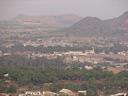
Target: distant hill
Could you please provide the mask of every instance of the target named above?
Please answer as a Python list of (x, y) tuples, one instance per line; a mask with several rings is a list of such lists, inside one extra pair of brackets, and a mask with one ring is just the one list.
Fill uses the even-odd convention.
[(73, 14), (69, 14), (71, 15), (67, 15), (53, 16), (30, 16), (20, 15), (14, 18), (13, 21), (15, 21), (20, 24), (27, 25), (36, 25), (46, 27), (68, 27), (74, 24), (80, 20), (82, 18), (78, 16)]
[(92, 37), (99, 36), (123, 36), (123, 35), (128, 33), (126, 33), (128, 30), (128, 12), (125, 13), (117, 18), (106, 20), (102, 20), (98, 18), (94, 17), (87, 17), (81, 20), (72, 26), (64, 30), (66, 33), (66, 34), (70, 35), (81, 36), (94, 36)]
[(70, 35), (73, 34), (73, 35), (82, 36), (100, 36), (109, 35), (108, 32), (111, 33), (115, 32), (114, 31), (111, 27), (112, 26), (108, 26), (110, 25), (101, 20), (95, 17), (87, 17), (83, 19), (78, 22), (71, 27), (66, 30), (67, 33), (68, 31)]
[(126, 12), (122, 15), (116, 18), (111, 19), (107, 20), (105, 21), (112, 26), (114, 28), (116, 28), (127, 31), (128, 33), (128, 11)]

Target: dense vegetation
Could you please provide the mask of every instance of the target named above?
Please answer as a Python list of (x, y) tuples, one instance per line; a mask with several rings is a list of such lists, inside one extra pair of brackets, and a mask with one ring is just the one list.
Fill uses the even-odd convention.
[[(31, 84), (37, 86), (41, 86), (41, 85), (46, 83), (50, 83), (50, 86), (48, 86), (48, 89), (56, 92), (63, 88), (67, 88), (75, 91), (80, 90), (87, 90), (89, 95), (90, 96), (96, 96), (100, 93), (102, 92), (105, 94), (109, 94), (118, 92), (122, 91), (127, 90), (128, 80), (128, 72), (123, 72), (116, 74), (114, 74), (111, 72), (104, 71), (99, 68), (94, 68), (96, 69), (90, 70), (80, 69), (77, 67), (66, 69), (65, 70), (66, 66), (63, 62), (62, 64), (61, 58), (56, 60), (48, 60), (44, 58), (39, 58), (34, 60), (30, 58), (28, 59), (24, 57), (12, 56), (8, 56), (4, 57), (1, 57), (0, 60), (0, 85), (0, 92), (12, 92), (10, 93), (16, 92), (16, 89), (20, 86), (28, 85)], [(7, 78), (1, 77), (5, 74), (9, 73), (9, 77)], [(8, 80), (12, 81), (12, 84), (6, 84), (5, 80)]]
[(92, 50), (94, 48), (95, 53), (99, 53), (104, 52), (107, 54), (110, 52), (112, 52), (116, 54), (119, 52), (126, 51), (128, 51), (128, 47), (125, 45), (117, 43), (114, 43), (114, 45), (110, 47), (100, 47), (95, 45), (91, 45), (86, 43), (80, 44), (78, 42), (74, 42), (73, 45), (73, 47), (69, 46), (61, 47), (63, 46), (52, 46), (44, 47), (43, 45), (37, 46), (39, 47), (28, 46), (24, 46), (20, 43), (16, 43), (15, 46), (10, 47), (12, 48), (6, 48), (1, 45), (1, 42), (0, 45), (0, 50), (3, 52), (9, 52), (13, 53), (18, 52), (25, 52), (29, 51), (37, 53), (39, 52), (43, 53), (47, 53), (60, 52), (76, 51), (82, 51), (84, 52), (86, 50)]
[[(96, 92), (100, 91), (104, 92), (108, 94), (117, 92), (120, 90), (126, 90), (128, 83), (128, 72), (122, 72), (118, 74), (114, 74), (110, 72), (106, 72), (98, 69), (93, 69), (95, 70), (88, 71), (84, 69), (81, 70), (76, 68), (72, 69), (62, 70), (49, 69), (45, 70), (39, 69), (38, 70), (34, 68), (14, 68), (0, 67), (0, 72), (1, 74), (8, 73), (9, 75), (9, 80), (14, 81), (20, 86), (26, 85), (26, 84), (28, 85), (32, 83), (34, 85), (38, 85), (46, 83), (52, 83), (52, 85), (50, 85), (50, 90), (55, 91), (57, 91), (63, 88), (67, 88), (75, 91), (80, 90), (88, 90), (90, 96), (95, 96), (99, 93)], [(1, 80), (0, 88), (3, 88), (2, 85), (3, 82)], [(13, 90), (9, 89), (9, 88), (5, 90), (8, 92), (7, 90), (11, 90), (12, 93), (14, 89), (15, 90), (13, 86)], [(60, 82), (63, 80), (65, 80), (65, 82)]]

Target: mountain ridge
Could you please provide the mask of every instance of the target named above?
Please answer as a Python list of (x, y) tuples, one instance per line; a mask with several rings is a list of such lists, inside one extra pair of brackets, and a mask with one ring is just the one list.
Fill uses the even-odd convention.
[(114, 36), (125, 35), (123, 34), (128, 33), (128, 11), (126, 12), (122, 15), (116, 18), (109, 19), (105, 20), (102, 20), (96, 17), (86, 17), (81, 20), (80, 21), (76, 23), (72, 26), (64, 30), (66, 33), (66, 34), (70, 35), (83, 36), (95, 36), (93, 37), (97, 36), (95, 37), (100, 36)]
[(66, 14), (64, 15), (50, 16), (34, 16), (20, 15), (16, 16), (18, 17), (13, 18), (13, 21), (15, 21), (20, 24), (26, 25), (35, 24), (44, 26), (49, 27), (57, 27), (70, 26), (79, 21), (79, 19), (80, 21), (82, 17), (72, 14)]

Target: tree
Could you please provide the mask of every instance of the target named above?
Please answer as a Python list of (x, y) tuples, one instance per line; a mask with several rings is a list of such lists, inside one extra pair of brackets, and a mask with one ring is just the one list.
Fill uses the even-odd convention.
[(6, 89), (6, 93), (16, 93), (17, 91), (16, 87), (12, 85), (10, 86)]

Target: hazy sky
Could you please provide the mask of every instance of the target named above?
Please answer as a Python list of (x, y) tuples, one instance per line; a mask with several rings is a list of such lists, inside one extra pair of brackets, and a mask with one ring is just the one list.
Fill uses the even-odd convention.
[(104, 19), (113, 17), (121, 15), (123, 12), (128, 11), (128, 0), (0, 0), (0, 20), (9, 19), (15, 17), (15, 16), (20, 14), (31, 15), (51, 15), (68, 14), (76, 14), (84, 17), (89, 16), (98, 17)]

